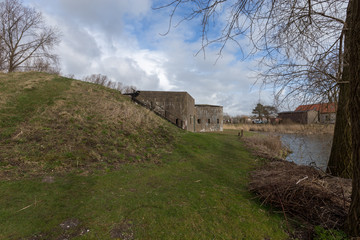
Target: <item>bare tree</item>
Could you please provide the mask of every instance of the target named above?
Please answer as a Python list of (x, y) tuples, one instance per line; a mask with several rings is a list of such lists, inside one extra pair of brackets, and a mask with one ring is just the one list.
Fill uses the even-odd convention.
[(33, 71), (42, 72), (46, 72), (52, 74), (60, 74), (60, 70), (59, 63), (57, 59), (58, 58), (47, 59), (49, 58), (33, 58), (33, 59), (26, 61), (24, 66), (26, 70)]
[(339, 56), (341, 57), (339, 66), (341, 70), (341, 78), (338, 83), (339, 85), (339, 102), (337, 111), (333, 142), (329, 161), (327, 171), (334, 175), (351, 178), (353, 174), (353, 171), (357, 171), (359, 169), (354, 168), (354, 159), (352, 155), (353, 148), (352, 141), (352, 126), (349, 107), (350, 105), (350, 82), (351, 78), (349, 66), (350, 62), (349, 58), (351, 50), (349, 47), (351, 30), (350, 32), (349, 26), (351, 25), (351, 16), (352, 6), (354, 1), (350, 0), (348, 4), (346, 18), (341, 36), (342, 47)]
[(351, 77), (349, 78), (350, 88), (349, 94), (351, 103), (349, 109), (350, 109), (350, 113), (352, 136), (352, 143), (353, 175), (352, 188), (353, 188), (351, 200), (352, 198), (348, 219), (348, 226), (350, 235), (359, 237), (360, 235), (360, 184), (360, 36), (360, 2), (351, 0), (351, 7), (349, 11), (351, 18), (348, 28), (349, 28), (348, 38), (349, 40), (348, 44), (349, 52), (349, 74)]
[(0, 37), (0, 71), (3, 71), (4, 69), (5, 63), (4, 65), (5, 57), (5, 52), (4, 45), (1, 35)]
[(82, 80), (89, 82), (97, 84), (104, 86), (110, 85), (109, 84), (109, 82), (111, 82), (109, 78), (108, 77), (108, 76), (100, 74), (91, 74), (91, 75), (84, 77), (84, 79)]
[[(240, 40), (248, 36), (254, 48), (248, 54), (260, 51), (265, 55), (261, 63), (268, 69), (260, 74), (264, 84), (270, 84), (280, 90), (278, 96), (287, 96), (298, 95), (305, 101), (326, 99), (330, 101), (338, 101), (338, 107), (334, 138), (331, 157), (329, 163), (333, 173), (337, 175), (353, 176), (353, 188), (352, 205), (348, 219), (349, 231), (352, 236), (360, 236), (360, 223), (359, 219), (360, 209), (359, 184), (360, 180), (359, 127), (359, 114), (360, 110), (359, 93), (359, 24), (360, 10), (359, 1), (351, 0), (284, 0), (280, 1), (270, 0), (262, 0), (258, 1), (246, 0), (172, 0), (167, 4), (157, 8), (170, 8), (170, 19), (169, 30), (176, 13), (180, 9), (184, 20), (199, 20), (202, 28), (202, 51), (211, 44), (220, 45), (219, 49), (220, 55), (227, 44), (231, 40), (241, 47)], [(213, 32), (220, 29), (217, 35)], [(354, 68), (350, 69), (352, 64)]]
[(41, 61), (49, 63), (57, 61), (57, 56), (50, 51), (59, 43), (59, 32), (54, 28), (50, 27), (45, 24), (42, 14), (33, 8), (24, 6), (20, 0), (5, 0), (0, 3), (0, 36), (2, 64), (0, 64), (3, 68), (9, 72), (12, 72), (19, 69), (20, 67), (24, 67), (26, 63), (32, 62), (37, 63)]

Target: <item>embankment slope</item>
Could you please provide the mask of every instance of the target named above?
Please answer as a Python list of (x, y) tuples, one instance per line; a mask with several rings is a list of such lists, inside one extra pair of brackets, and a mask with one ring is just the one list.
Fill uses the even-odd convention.
[(37, 175), (52, 172), (64, 172), (75, 171), (86, 172), (100, 169), (107, 170), (118, 167), (125, 163), (149, 161), (159, 161), (159, 156), (163, 153), (171, 150), (171, 144), (179, 130), (151, 112), (133, 103), (118, 91), (93, 84), (49, 74), (32, 72), (24, 73), (0, 74), (0, 179), (10, 179), (19, 177)]

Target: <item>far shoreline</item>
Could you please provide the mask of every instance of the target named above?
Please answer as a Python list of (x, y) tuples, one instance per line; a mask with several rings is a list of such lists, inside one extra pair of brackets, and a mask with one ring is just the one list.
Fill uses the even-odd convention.
[(248, 131), (267, 132), (277, 133), (298, 134), (304, 134), (309, 135), (316, 134), (329, 134), (334, 135), (334, 124), (297, 124), (293, 123), (293, 124), (240, 124), (224, 124), (222, 128), (230, 130)]

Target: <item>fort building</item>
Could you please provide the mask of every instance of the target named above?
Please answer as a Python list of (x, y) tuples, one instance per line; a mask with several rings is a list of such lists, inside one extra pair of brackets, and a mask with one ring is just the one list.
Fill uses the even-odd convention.
[(195, 101), (193, 97), (186, 92), (162, 91), (138, 91), (133, 96), (133, 100), (143, 105), (174, 124), (183, 129), (188, 131), (195, 132), (222, 131), (223, 129), (223, 106), (207, 105), (195, 105)]
[(198, 132), (222, 131), (223, 131), (223, 107), (221, 106), (210, 105), (202, 104), (198, 104), (196, 105), (195, 106), (195, 114), (196, 118), (195, 131)]

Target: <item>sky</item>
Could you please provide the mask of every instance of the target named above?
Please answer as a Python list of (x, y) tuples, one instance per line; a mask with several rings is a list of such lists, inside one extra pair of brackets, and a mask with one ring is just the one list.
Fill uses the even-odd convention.
[[(164, 35), (168, 30), (170, 9), (156, 10), (152, 9), (157, 3), (151, 0), (23, 0), (24, 4), (33, 7), (42, 12), (48, 25), (55, 26), (61, 31), (61, 42), (54, 51), (59, 55), (60, 59), (61, 74), (65, 76), (73, 75), (77, 79), (82, 79), (86, 76), (93, 74), (102, 74), (108, 76), (112, 81), (134, 86), (139, 90), (176, 91), (186, 91), (194, 98), (196, 104), (210, 104), (223, 106), (224, 112), (234, 116), (239, 115), (251, 115), (252, 110), (259, 101), (265, 105), (273, 105), (273, 90), (261, 88), (260, 84), (255, 84), (256, 78), (257, 58), (242, 59), (239, 55), (240, 48), (229, 42), (219, 58), (219, 49), (215, 46), (208, 47), (204, 53), (196, 54), (201, 48), (201, 35), (200, 22), (196, 20), (183, 22), (177, 26), (172, 26), (169, 33)], [(242, 48), (246, 53), (247, 45), (245, 40)], [(176, 15), (174, 23), (181, 17)]]

